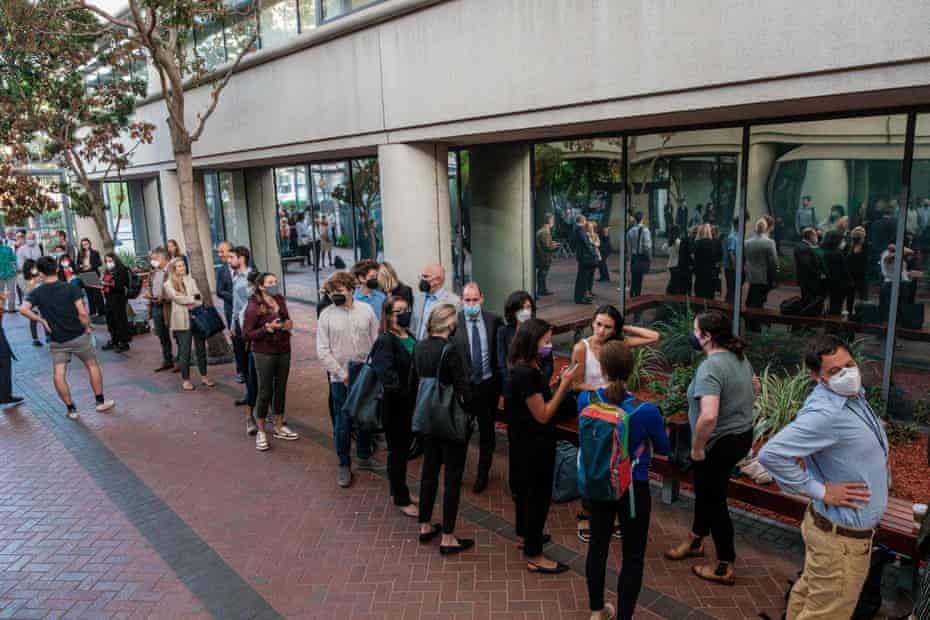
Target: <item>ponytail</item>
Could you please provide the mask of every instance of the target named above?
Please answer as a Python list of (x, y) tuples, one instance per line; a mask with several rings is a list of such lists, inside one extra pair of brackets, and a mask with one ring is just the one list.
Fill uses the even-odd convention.
[(696, 320), (699, 329), (710, 336), (713, 343), (736, 355), (740, 360), (744, 360), (745, 341), (741, 338), (734, 335), (732, 331), (732, 325), (728, 315), (718, 310), (704, 310), (696, 316)]

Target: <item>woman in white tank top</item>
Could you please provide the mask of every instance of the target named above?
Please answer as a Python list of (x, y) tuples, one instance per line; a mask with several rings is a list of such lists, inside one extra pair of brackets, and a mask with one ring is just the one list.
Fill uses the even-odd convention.
[(579, 370), (574, 373), (576, 378), (575, 391), (595, 390), (606, 385), (607, 382), (603, 375), (599, 361), (601, 346), (606, 342), (619, 336), (629, 348), (655, 344), (660, 338), (658, 332), (644, 328), (624, 325), (619, 311), (613, 305), (604, 305), (597, 308), (592, 321), (592, 336), (577, 343), (572, 351), (572, 362), (579, 366)]

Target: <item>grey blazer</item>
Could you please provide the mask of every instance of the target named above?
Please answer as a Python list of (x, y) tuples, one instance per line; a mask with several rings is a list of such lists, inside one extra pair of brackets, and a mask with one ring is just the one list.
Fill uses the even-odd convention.
[(775, 242), (770, 238), (756, 235), (745, 241), (744, 249), (747, 280), (750, 285), (762, 285), (770, 283), (770, 277), (775, 275), (777, 267), (777, 258)]
[[(413, 314), (411, 324), (411, 331), (418, 340), (424, 339), (428, 336), (425, 332), (425, 326), (428, 316), (423, 316), (424, 309), (426, 301), (426, 294), (418, 291), (414, 296), (413, 307)], [(451, 291), (447, 289), (443, 289), (432, 309), (442, 304), (451, 304), (455, 306), (457, 311), (461, 310), (461, 299)], [(423, 326), (424, 332), (421, 336), (420, 331), (421, 323)]]

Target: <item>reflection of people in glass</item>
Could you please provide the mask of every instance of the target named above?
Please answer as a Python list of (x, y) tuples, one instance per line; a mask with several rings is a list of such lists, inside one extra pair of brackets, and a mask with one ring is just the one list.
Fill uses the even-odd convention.
[(584, 215), (576, 216), (572, 237), (573, 247), (578, 267), (574, 289), (574, 303), (579, 304), (591, 304), (591, 299), (587, 294), (591, 288), (594, 270), (598, 262), (595, 248), (591, 243), (586, 231), (586, 219)]
[(688, 212), (685, 199), (682, 199), (677, 209), (675, 219), (674, 225), (678, 227), (680, 235), (688, 228)]
[(712, 226), (705, 223), (698, 227), (696, 237), (692, 247), (693, 267), (695, 279), (694, 286), (696, 296), (709, 299), (713, 299), (719, 287), (719, 280), (720, 264), (722, 257), (722, 247), (714, 235)]
[(328, 257), (329, 266), (333, 266), (332, 247), (333, 246), (331, 228), (326, 215), (321, 215), (318, 226), (319, 230), (320, 256), (320, 267), (324, 267)]
[(592, 298), (594, 297), (593, 287), (594, 279), (594, 273), (602, 260), (600, 236), (597, 231), (597, 222), (593, 220), (588, 220), (585, 228), (588, 240), (594, 249), (596, 262), (595, 266), (591, 268), (591, 273), (588, 282), (588, 287), (587, 295)]
[(300, 214), (295, 229), (297, 236), (297, 243), (300, 254), (305, 257), (308, 266), (312, 264), (312, 247), (313, 247), (311, 214), (309, 208)]
[(844, 239), (842, 233), (836, 230), (827, 233), (821, 245), (824, 252), (824, 259), (827, 275), (827, 290), (829, 297), (828, 315), (840, 315), (852, 287), (852, 281), (848, 266), (847, 256), (842, 247)]
[(279, 221), (279, 244), (282, 257), (288, 257), (293, 255), (291, 248), (291, 229), (287, 217), (281, 217)]
[(739, 241), (739, 235), (737, 231), (739, 227), (739, 217), (734, 217), (732, 223), (732, 228), (725, 241), (724, 266), (727, 287), (725, 301), (730, 304), (734, 303), (735, 292), (736, 257)]
[(627, 244), (630, 250), (630, 269), (631, 275), (630, 298), (641, 295), (642, 285), (644, 276), (649, 270), (652, 251), (652, 243), (650, 231), (643, 223), (643, 213), (638, 210), (634, 215), (635, 224), (627, 232)]
[(825, 268), (819, 250), (817, 239), (817, 232), (814, 228), (808, 227), (801, 230), (802, 242), (795, 247), (794, 254), (798, 283), (800, 287), (803, 307), (807, 308), (818, 299), (823, 299), (825, 290), (824, 280), (826, 276)]
[(851, 282), (851, 290), (848, 300), (847, 311), (851, 313), (856, 299), (864, 302), (868, 300), (867, 276), (867, 258), (869, 253), (867, 248), (866, 229), (859, 225), (851, 232), (851, 245), (848, 250), (847, 261)]
[(704, 215), (703, 210), (704, 208), (702, 203), (698, 203), (695, 208), (695, 212), (692, 217), (690, 221), (690, 226), (701, 226), (704, 222)]
[(598, 264), (599, 276), (598, 282), (610, 282), (607, 260), (612, 252), (609, 235), (609, 227), (601, 226), (598, 222), (594, 222), (595, 229), (598, 236), (599, 242), (600, 260)]
[[(750, 308), (764, 308), (768, 294), (776, 285), (777, 263), (776, 245), (770, 237), (768, 220), (764, 217), (758, 220), (755, 225), (755, 233), (752, 238), (745, 240), (744, 247), (747, 280), (749, 284), (746, 300), (746, 306)], [(747, 326), (756, 329), (758, 327), (747, 322)]]
[(545, 215), (542, 226), (537, 230), (535, 238), (536, 248), (537, 282), (537, 286), (536, 291), (537, 297), (550, 295), (553, 293), (548, 290), (547, 281), (548, 274), (553, 260), (553, 254), (559, 249), (560, 244), (554, 241), (552, 235), (552, 231), (554, 223), (554, 215), (550, 213)]
[(802, 197), (802, 204), (798, 209), (795, 216), (795, 230), (800, 238), (804, 228), (814, 228), (818, 225), (815, 209), (811, 202), (811, 198), (808, 194)]
[(669, 274), (666, 294), (671, 295), (678, 295), (684, 293), (681, 277), (681, 270), (679, 266), (681, 245), (680, 232), (679, 226), (675, 225), (670, 228), (668, 236), (668, 254), (667, 267)]
[(825, 231), (835, 230), (839, 222), (845, 215), (845, 210), (843, 206), (838, 204), (832, 206), (829, 216), (824, 221), (820, 223), (820, 228)]
[(359, 251), (360, 260), (371, 259), (376, 259), (378, 242), (375, 224), (371, 218), (362, 211), (359, 215), (358, 234), (357, 240)]

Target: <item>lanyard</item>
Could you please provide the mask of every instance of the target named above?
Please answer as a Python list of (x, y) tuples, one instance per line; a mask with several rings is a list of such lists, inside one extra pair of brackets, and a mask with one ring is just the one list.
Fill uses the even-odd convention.
[(846, 407), (848, 407), (856, 416), (861, 421), (871, 430), (887, 458), (888, 454), (888, 448), (882, 438), (881, 430), (876, 416), (870, 409), (866, 409), (865, 417), (854, 407), (851, 405), (849, 400), (847, 400)]

